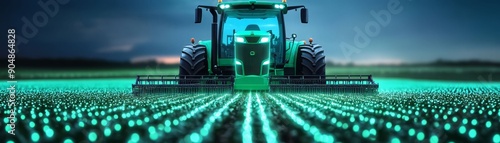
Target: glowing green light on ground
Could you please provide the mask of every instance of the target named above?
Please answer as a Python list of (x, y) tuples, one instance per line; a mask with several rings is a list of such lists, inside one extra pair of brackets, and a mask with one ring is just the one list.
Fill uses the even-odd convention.
[(417, 139), (420, 141), (421, 141), (425, 138), (425, 134), (423, 132), (419, 132), (417, 135)]
[(107, 137), (109, 137), (111, 134), (111, 128), (110, 130), (107, 126), (104, 131), (104, 135)]
[(128, 124), (131, 128), (132, 127), (134, 126), (135, 122), (131, 120), (128, 122)]
[(276, 135), (272, 129), (271, 129), (269, 121), (266, 114), (263, 106), (260, 99), (259, 94), (257, 94), (256, 97), (257, 97), (257, 101), (259, 108), (259, 113), (260, 119), (263, 123), (262, 132), (263, 130), (266, 140), (266, 142), (271, 143), (277, 143)]
[(92, 125), (96, 125), (97, 124), (97, 120), (96, 119), (92, 119), (91, 123)]
[(74, 143), (71, 139), (67, 139), (63, 141), (65, 142), (63, 143)]
[(171, 121), (167, 119), (165, 122), (165, 126), (169, 127), (171, 125)]
[(465, 126), (461, 126), (459, 129), (459, 133), (462, 134), (464, 134), (466, 131), (466, 127)]
[(372, 128), (370, 131), (370, 134), (375, 135), (377, 134), (376, 130)]
[(439, 142), (439, 138), (435, 135), (434, 135), (430, 138), (430, 142), (433, 143), (438, 143)]
[(252, 94), (249, 93), (249, 96), (247, 102), (245, 114), (245, 119), (243, 124), (242, 141), (244, 143), (252, 143), (252, 129), (251, 125), (252, 119), (251, 115), (252, 109)]
[(107, 126), (107, 122), (108, 124), (107, 120), (102, 120), (101, 123), (102, 126)]
[(34, 128), (36, 124), (32, 121), (30, 121), (29, 126), (32, 128)]
[(392, 127), (392, 123), (391, 122), (387, 122), (386, 125), (387, 128), (391, 128)]
[(114, 128), (116, 131), (120, 131), (121, 129), (121, 125), (120, 124), (116, 124), (115, 123)]
[(332, 123), (336, 123), (337, 121), (337, 120), (334, 116), (331, 120)]
[(38, 142), (40, 138), (40, 135), (38, 133), (35, 133), (31, 134), (31, 140), (34, 142)]
[(421, 124), (425, 126), (427, 123), (427, 121), (425, 119), (421, 121)]
[(159, 139), (158, 138), (158, 133), (157, 135), (155, 127), (151, 126), (148, 128), (149, 135), (150, 137), (150, 139), (155, 140)]
[(190, 135), (190, 138), (191, 142), (198, 143), (196, 142), (200, 142), (200, 135), (198, 133), (194, 133)]
[(91, 142), (95, 142), (97, 139), (97, 134), (94, 132), (90, 132), (88, 136), (88, 138)]
[(469, 132), (469, 134), (468, 134), (470, 138), (475, 138), (477, 134), (476, 130), (475, 129), (471, 129)]
[(476, 119), (473, 119), (471, 122), (471, 124), (475, 126), (476, 124), (477, 126), (477, 122), (478, 123)]
[(462, 122), (464, 125), (468, 123), (468, 118), (467, 120), (466, 118), (462, 120)]
[(7, 125), (6, 127), (5, 125), (5, 131), (8, 132), (11, 130), (11, 127)]
[(487, 128), (490, 128), (492, 125), (493, 124), (489, 121), (488, 120), (485, 124)]
[(173, 122), (173, 125), (176, 126), (180, 123), (179, 122), (176, 118)]
[(451, 126), (449, 123), (447, 123), (444, 125), (444, 129), (447, 131), (450, 130)]
[(54, 134), (54, 131), (48, 126), (44, 126), (44, 128), (43, 129), (47, 137), (51, 138)]
[(393, 138), (391, 141), (391, 143), (400, 143), (400, 140), (397, 138)]
[[(218, 109), (218, 110), (211, 115), (205, 123), (200, 130), (201, 135), (203, 136), (207, 136), (214, 123), (216, 120), (221, 118), (222, 113), (228, 109), (230, 105), (234, 103), (240, 96), (239, 93), (238, 95), (231, 98), (229, 102), (225, 103), (223, 107)], [(218, 98), (201, 106), (196, 109), (189, 112), (189, 114), (195, 114), (203, 110), (209, 105), (213, 103), (214, 101), (218, 101), (222, 99), (224, 97), (226, 97), (230, 94), (226, 94), (223, 96), (221, 96)], [(198, 132), (193, 132), (189, 134), (184, 138), (190, 138), (190, 134), (191, 135)], [(165, 130), (166, 132), (170, 132), (170, 127), (166, 127)], [(203, 138), (200, 138), (200, 142), (202, 142)], [(174, 120), (174, 124), (175, 122), (177, 120)]]
[(362, 136), (365, 138), (368, 138), (370, 134), (371, 133), (367, 130), (365, 130), (362, 132)]
[(48, 124), (49, 122), (48, 118), (44, 118), (43, 121), (45, 124)]
[(354, 132), (358, 132), (359, 130), (359, 126), (357, 124), (353, 126), (353, 130)]
[(136, 123), (139, 127), (140, 126), (143, 124), (142, 120), (137, 120)]
[(83, 128), (85, 126), (83, 122), (79, 122), (79, 124), (78, 125)]
[(493, 137), (493, 142), (496, 143), (500, 143), (500, 134), (495, 134)]
[(14, 141), (10, 140), (5, 143), (16, 143)]
[(149, 135), (150, 139), (153, 140), (157, 140), (159, 137), (158, 133), (153, 133)]
[(140, 140), (140, 136), (136, 133), (133, 133), (130, 139), (131, 142), (138, 142)]
[(402, 129), (401, 128), (400, 125), (396, 125), (394, 128), (395, 131), (398, 132)]

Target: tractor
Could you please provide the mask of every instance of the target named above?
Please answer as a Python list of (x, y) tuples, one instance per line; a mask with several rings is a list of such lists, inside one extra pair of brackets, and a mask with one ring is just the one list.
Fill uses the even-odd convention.
[(296, 11), (300, 9), (300, 23), (308, 23), (308, 9), (304, 6), (288, 6), (285, 0), (278, 2), (267, 2), (254, 0), (225, 2), (218, 0), (218, 6), (199, 5), (195, 10), (195, 23), (201, 23), (204, 9), (212, 14), (211, 33), (211, 40), (203, 40), (196, 43), (195, 39), (191, 38), (191, 43), (182, 49), (178, 75), (138, 75), (135, 84), (132, 85), (134, 93), (141, 93), (158, 91), (163, 92), (224, 91), (267, 91), (274, 92), (301, 91), (312, 92), (316, 91), (335, 92), (377, 92), (378, 84), (374, 82), (371, 75), (325, 75), (325, 52), (322, 46), (314, 43), (312, 37), (305, 41), (299, 41), (296, 34), (291, 34), (288, 38), (285, 28), (285, 15), (290, 11)]

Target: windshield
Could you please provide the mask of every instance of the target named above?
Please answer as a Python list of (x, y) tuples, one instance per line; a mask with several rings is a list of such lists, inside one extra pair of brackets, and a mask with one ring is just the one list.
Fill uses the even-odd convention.
[[(281, 37), (281, 33), (278, 16), (277, 14), (260, 15), (256, 16), (254, 15), (250, 16), (250, 15), (242, 17), (236, 17), (241, 15), (241, 13), (235, 16), (231, 15), (227, 15), (223, 22), (223, 27), (221, 35), (221, 43), (220, 58), (234, 58), (234, 49), (233, 36), (235, 32), (241, 31), (245, 31), (248, 27), (260, 29), (258, 30), (263, 31), (267, 31), (271, 33), (275, 36), (271, 38), (271, 58), (274, 58), (272, 53), (281, 53), (280, 48), (282, 41)], [(277, 54), (276, 58), (280, 59), (282, 54)], [(253, 26), (248, 26), (252, 24)]]

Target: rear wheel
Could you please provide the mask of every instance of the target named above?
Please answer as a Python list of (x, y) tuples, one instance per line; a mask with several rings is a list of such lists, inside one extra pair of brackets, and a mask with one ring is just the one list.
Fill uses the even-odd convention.
[(307, 78), (310, 82), (306, 82), (308, 83), (312, 82), (313, 83), (319, 83), (324, 84), (327, 82), (321, 81), (323, 82), (311, 80), (314, 79), (324, 79), (325, 75), (325, 68), (326, 64), (325, 61), (324, 50), (321, 45), (313, 44), (307, 44), (299, 46), (298, 54), (297, 55), (296, 70), (296, 74), (302, 76), (306, 76), (303, 78)]
[(203, 45), (189, 45), (183, 48), (180, 60), (179, 76), (183, 79), (192, 79), (192, 81), (188, 80), (182, 81), (178, 83), (180, 84), (186, 84), (199, 83), (195, 81), (197, 80), (195, 79), (200, 79), (202, 75), (208, 75), (208, 63), (206, 47)]

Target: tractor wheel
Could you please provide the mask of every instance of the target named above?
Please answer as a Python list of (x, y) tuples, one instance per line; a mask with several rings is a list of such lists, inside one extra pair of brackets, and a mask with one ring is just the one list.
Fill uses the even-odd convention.
[(187, 84), (200, 83), (195, 81), (197, 80), (195, 79), (201, 79), (201, 76), (206, 75), (208, 75), (208, 63), (206, 47), (203, 45), (189, 45), (184, 48), (183, 48), (180, 60), (179, 77), (182, 79), (193, 79), (193, 81), (185, 80), (187, 81), (180, 81), (179, 84)]
[(313, 44), (306, 44), (300, 46), (297, 54), (296, 67), (296, 74), (298, 75), (302, 75), (307, 76), (303, 78), (305, 78), (312, 83), (316, 83), (318, 84), (322, 83), (324, 84), (327, 82), (313, 81), (311, 80), (314, 79), (324, 79), (325, 75), (325, 68), (326, 64), (325, 61), (324, 50), (321, 45)]

